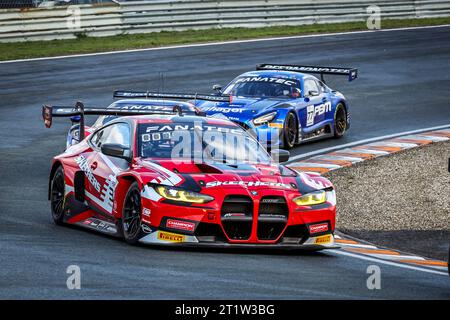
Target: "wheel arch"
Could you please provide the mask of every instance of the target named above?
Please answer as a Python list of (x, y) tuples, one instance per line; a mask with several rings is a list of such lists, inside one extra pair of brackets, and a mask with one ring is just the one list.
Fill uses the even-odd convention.
[[(345, 131), (347, 131), (350, 126), (349, 114), (347, 101), (344, 99), (339, 99), (335, 104), (333, 111), (333, 119), (332, 126), (335, 138), (336, 136), (336, 117), (339, 105), (342, 105), (345, 113), (345, 120), (346, 126)], [(343, 134), (339, 136), (340, 137), (342, 137)]]
[(348, 113), (348, 106), (346, 100), (342, 99), (341, 99), (337, 101), (335, 105), (335, 112), (337, 107), (340, 104), (342, 104), (344, 107), (346, 113)]
[(122, 217), (123, 205), (125, 196), (130, 186), (136, 181), (141, 189), (142, 187), (142, 181), (136, 175), (129, 173), (117, 176), (117, 185), (114, 198), (115, 198), (114, 202), (114, 213), (115, 217), (119, 219)]

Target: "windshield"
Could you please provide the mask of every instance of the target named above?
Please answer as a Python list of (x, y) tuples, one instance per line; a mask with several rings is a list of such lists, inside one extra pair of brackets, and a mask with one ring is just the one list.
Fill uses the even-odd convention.
[(211, 162), (217, 162), (231, 164), (235, 165), (243, 163), (270, 163), (271, 159), (264, 148), (253, 138), (248, 135), (244, 130), (236, 126), (226, 126), (196, 122), (190, 123), (165, 123), (157, 124), (151, 123), (138, 125), (138, 155), (143, 158), (184, 159), (200, 163)]
[(237, 77), (233, 82), (224, 89), (223, 94), (228, 95), (248, 97), (266, 97), (297, 98), (301, 96), (301, 91), (299, 82), (295, 79), (271, 77), (251, 76)]

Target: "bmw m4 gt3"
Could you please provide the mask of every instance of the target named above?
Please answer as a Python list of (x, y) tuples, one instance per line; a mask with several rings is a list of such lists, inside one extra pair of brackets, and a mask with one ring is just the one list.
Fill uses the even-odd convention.
[(161, 114), (153, 110), (132, 110), (90, 109), (79, 103), (76, 108), (43, 106), (43, 115), (46, 126), (50, 128), (53, 117), (85, 116), (91, 114), (117, 117), (103, 125), (87, 131), (81, 130), (80, 142), (71, 146), (63, 153), (53, 158), (49, 180), (49, 197), (53, 220), (58, 225), (71, 224), (123, 238), (130, 244), (151, 244), (181, 246), (256, 247), (302, 248), (316, 250), (334, 247), (334, 237), (336, 201), (333, 186), (328, 180), (318, 175), (294, 171), (279, 163), (288, 159), (290, 153), (285, 150), (273, 150), (271, 155), (247, 132), (231, 121), (186, 114), (177, 110), (173, 113)]

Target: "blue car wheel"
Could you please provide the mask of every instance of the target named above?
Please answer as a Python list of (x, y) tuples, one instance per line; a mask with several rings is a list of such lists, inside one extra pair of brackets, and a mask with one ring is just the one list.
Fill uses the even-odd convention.
[(339, 103), (336, 107), (334, 119), (334, 137), (337, 138), (341, 138), (344, 134), (346, 132), (347, 126), (347, 116), (345, 108), (343, 104)]
[(293, 148), (297, 140), (298, 132), (298, 128), (297, 119), (294, 113), (290, 112), (286, 115), (284, 126), (284, 148), (287, 149)]

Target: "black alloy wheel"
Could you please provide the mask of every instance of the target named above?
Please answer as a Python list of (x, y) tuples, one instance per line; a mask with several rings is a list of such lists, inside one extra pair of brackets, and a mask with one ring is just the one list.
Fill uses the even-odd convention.
[(334, 124), (335, 122), (334, 137), (336, 138), (340, 138), (345, 134), (347, 127), (347, 116), (346, 111), (343, 104), (339, 103), (336, 108), (335, 115)]
[(137, 182), (134, 182), (129, 188), (125, 197), (123, 210), (122, 221), (122, 227), (123, 235), (127, 243), (136, 244), (142, 236), (143, 234), (141, 227), (141, 210), (142, 210), (140, 190)]
[(53, 218), (55, 224), (62, 226), (65, 212), (65, 177), (63, 168), (60, 166), (56, 171), (51, 182), (50, 198), (52, 218)]
[(284, 148), (287, 149), (291, 149), (295, 145), (297, 138), (298, 134), (298, 130), (297, 119), (293, 112), (289, 112), (286, 117), (284, 125)]

